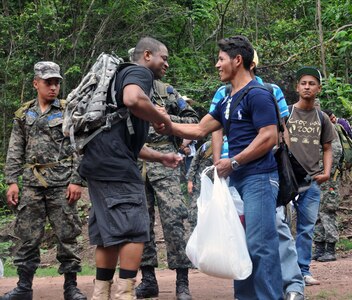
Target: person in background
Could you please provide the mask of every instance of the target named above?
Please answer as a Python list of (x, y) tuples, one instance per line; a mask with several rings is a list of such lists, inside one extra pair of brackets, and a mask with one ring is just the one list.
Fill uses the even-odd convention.
[[(140, 268), (142, 272), (142, 282), (136, 287), (136, 297), (139, 299), (153, 297), (157, 297), (159, 293), (159, 288), (155, 273), (155, 269), (158, 265), (158, 261), (154, 229), (155, 221), (155, 208), (157, 204), (162, 225), (166, 247), (169, 269), (176, 269), (176, 295), (177, 299), (184, 300), (191, 299), (189, 288), (188, 275), (188, 270), (192, 265), (185, 253), (186, 239), (186, 227), (185, 225), (188, 220), (188, 210), (180, 184), (180, 167), (173, 169), (168, 168), (156, 163), (144, 161), (139, 161), (139, 166), (142, 171), (147, 198), (147, 203), (150, 221), (150, 241), (145, 244)], [(158, 110), (168, 115), (172, 121), (183, 123), (195, 123), (199, 121), (198, 115), (173, 86), (156, 79), (153, 84), (153, 100)], [(150, 148), (163, 153), (177, 153), (179, 145), (180, 138), (164, 136), (157, 133), (150, 127), (146, 143)], [(134, 50), (129, 49), (130, 53)]]
[(213, 159), (212, 146), (211, 141), (207, 141), (200, 146), (197, 151), (191, 163), (187, 177), (187, 190), (190, 196), (191, 200), (189, 214), (190, 215), (189, 220), (191, 226), (191, 230), (193, 230), (197, 223), (197, 200), (200, 194), (201, 182), (201, 174), (204, 169), (209, 166), (213, 166)]
[(337, 118), (334, 113), (330, 110), (327, 109), (323, 111), (329, 116), (330, 120), (333, 124), (340, 124), (348, 134), (351, 139), (352, 137), (352, 131), (350, 123), (349, 124), (348, 120), (341, 118)]
[[(40, 61), (34, 65), (34, 76), (33, 85), (37, 93), (37, 98), (26, 103), (15, 113), (14, 123), (8, 149), (5, 171), (6, 182), (9, 186), (7, 193), (7, 201), (10, 206), (14, 206), (17, 212), (15, 230), (15, 234), (18, 238), (20, 246), (15, 256), (14, 261), (19, 277), (17, 287), (0, 298), (2, 300), (12, 300), (16, 299), (27, 300), (33, 299), (32, 283), (34, 275), (40, 263), (40, 245), (43, 238), (47, 218), (57, 238), (57, 258), (60, 263), (59, 274), (64, 274), (64, 300), (82, 300), (87, 299), (77, 287), (77, 273), (81, 271), (81, 260), (78, 254), (78, 247), (77, 238), (81, 233), (81, 224), (76, 205), (77, 201), (81, 195), (82, 180), (77, 171), (78, 161), (72, 153), (69, 141), (65, 139), (62, 131), (63, 113), (66, 102), (58, 99), (62, 77), (59, 65), (50, 61)], [(19, 192), (18, 177), (22, 175), (23, 186), (21, 196)]]
[[(342, 145), (336, 131), (336, 137), (332, 143), (332, 147), (333, 161), (330, 178), (329, 180), (321, 184), (321, 199), (318, 217), (314, 230), (314, 237), (313, 239), (315, 248), (312, 259), (322, 262), (332, 261), (336, 260), (335, 250), (336, 244), (339, 239), (339, 234), (337, 216), (337, 211), (339, 206), (340, 200), (339, 184), (341, 175), (340, 176), (339, 168), (341, 163), (342, 153)], [(329, 116), (331, 111), (325, 110), (323, 111)], [(337, 126), (341, 126), (331, 122)]]
[[(313, 181), (309, 189), (304, 192), (299, 194), (298, 198), (294, 203), (297, 215), (297, 224), (296, 245), (298, 256), (298, 262), (306, 285), (317, 285), (321, 283), (313, 277), (310, 271), (310, 266), (312, 255), (312, 247), (314, 227), (318, 216), (320, 201), (320, 184), (329, 180), (332, 166), (332, 148), (331, 143), (335, 137), (335, 131), (327, 115), (315, 107), (315, 101), (319, 92), (321, 91), (321, 85), (322, 79), (320, 71), (314, 67), (303, 67), (296, 72), (297, 83), (296, 90), (299, 96), (299, 100), (292, 107), (292, 111), (286, 123), (290, 138), (289, 148), (295, 157), (313, 179)], [(322, 147), (323, 155), (323, 169), (319, 167), (320, 153), (320, 147)]]

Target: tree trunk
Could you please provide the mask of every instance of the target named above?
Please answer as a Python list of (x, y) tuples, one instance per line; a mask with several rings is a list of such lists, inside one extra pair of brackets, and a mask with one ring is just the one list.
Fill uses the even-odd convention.
[(317, 0), (316, 5), (317, 3), (317, 9), (316, 9), (318, 25), (318, 29), (320, 45), (321, 54), (322, 68), (323, 74), (326, 79), (327, 75), (326, 66), (325, 56), (325, 52), (324, 41), (322, 24), (321, 15), (321, 1), (319, 0)]

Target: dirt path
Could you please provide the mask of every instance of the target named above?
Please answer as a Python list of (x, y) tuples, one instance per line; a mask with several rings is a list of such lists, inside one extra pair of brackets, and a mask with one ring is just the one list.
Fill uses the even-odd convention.
[[(323, 263), (313, 262), (311, 268), (312, 272), (321, 282), (320, 286), (306, 287), (306, 300), (313, 300), (323, 299), (334, 300), (348, 300), (352, 299), (352, 255), (345, 258), (339, 258), (336, 262)], [(225, 280), (207, 276), (193, 269), (190, 273), (190, 288), (193, 296), (193, 300), (228, 300), (233, 299), (232, 280)], [(46, 277), (44, 278), (35, 278), (34, 283), (34, 300), (40, 299), (63, 300), (62, 291), (62, 277)], [(168, 300), (175, 299), (175, 272), (168, 270), (157, 270), (157, 276), (160, 289), (159, 300)], [(90, 299), (93, 289), (93, 276), (78, 276), (79, 286), (88, 297)], [(14, 287), (17, 281), (17, 278), (2, 278), (0, 281), (0, 295)], [(140, 279), (138, 276), (138, 283)]]

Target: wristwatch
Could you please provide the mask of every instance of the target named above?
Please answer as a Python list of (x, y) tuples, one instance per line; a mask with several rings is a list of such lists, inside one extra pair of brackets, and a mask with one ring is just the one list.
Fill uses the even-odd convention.
[(234, 170), (238, 169), (240, 165), (235, 159), (233, 156), (230, 160), (231, 160), (231, 168)]

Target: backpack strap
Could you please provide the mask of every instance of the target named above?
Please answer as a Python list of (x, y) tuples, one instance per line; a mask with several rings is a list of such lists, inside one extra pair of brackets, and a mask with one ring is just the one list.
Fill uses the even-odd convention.
[(36, 99), (34, 99), (29, 101), (28, 101), (23, 104), (18, 110), (16, 110), (15, 114), (15, 118), (20, 120), (24, 119), (25, 115), (27, 111), (30, 107), (31, 105), (35, 103)]
[[(231, 121), (231, 117), (233, 113), (234, 110), (244, 97), (248, 94), (250, 90), (257, 88), (262, 89), (268, 91), (268, 90), (265, 86), (261, 85), (254, 85), (256, 86), (251, 86), (242, 92), (242, 94), (237, 97), (236, 101), (232, 105), (232, 99), (227, 101), (231, 101), (229, 105), (230, 105), (230, 110), (228, 118), (226, 124), (226, 134), (228, 137), (230, 128)], [(279, 110), (277, 102), (275, 99), (274, 94), (269, 91), (271, 93), (272, 97), (271, 97), (274, 103), (277, 117), (278, 118), (278, 122), (277, 124), (279, 132), (284, 132), (284, 128), (281, 123), (280, 113)]]

